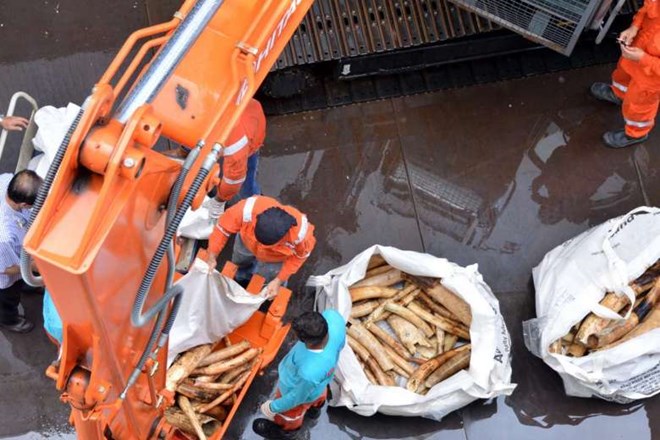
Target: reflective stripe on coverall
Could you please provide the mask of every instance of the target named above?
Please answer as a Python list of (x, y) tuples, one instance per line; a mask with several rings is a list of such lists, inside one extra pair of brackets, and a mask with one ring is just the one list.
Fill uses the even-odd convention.
[[(316, 243), (314, 235), (314, 225), (308, 222), (307, 217), (296, 209), (290, 206), (281, 205), (277, 200), (264, 196), (254, 196), (239, 202), (228, 209), (221, 217), (209, 238), (209, 251), (217, 256), (226, 244), (231, 234), (239, 233), (244, 246), (255, 256), (258, 261), (269, 262), (283, 262), (282, 268), (277, 278), (284, 282), (292, 275), (297, 272), (304, 262), (308, 258)], [(281, 241), (271, 246), (265, 246), (258, 242), (255, 235), (256, 217), (263, 212), (272, 207), (279, 207), (295, 218), (297, 225), (291, 228)]]
[(270, 404), (270, 409), (276, 413), (274, 421), (285, 430), (293, 430), (300, 427), (307, 411), (311, 407), (321, 407), (325, 401), (329, 384), (333, 379), (340, 354), (346, 342), (346, 322), (336, 309), (327, 309), (321, 313), (327, 324), (327, 342), (321, 350), (309, 350), (301, 340), (296, 343), (278, 365), (278, 375), (279, 379), (275, 398)]
[(612, 75), (612, 89), (616, 96), (623, 99), (622, 111), (625, 122), (625, 131), (628, 136), (638, 138), (645, 136), (650, 132), (654, 125), (660, 99), (660, 0), (645, 0), (644, 5), (634, 17), (633, 24), (640, 29), (631, 46), (640, 48), (647, 53), (638, 63), (621, 57), (615, 70)]
[(256, 99), (251, 99), (236, 125), (227, 140), (226, 147), (223, 151), (222, 170), (222, 177), (218, 187), (218, 197), (224, 201), (230, 201), (239, 191), (246, 180), (248, 168), (248, 159), (258, 153), (264, 142), (266, 130), (266, 118), (261, 104)]
[[(327, 389), (321, 396), (314, 401), (309, 403), (299, 405), (289, 410), (282, 413), (278, 413), (275, 415), (274, 422), (286, 431), (290, 431), (298, 429), (302, 426), (306, 412), (313, 407), (319, 408), (323, 406), (327, 397)], [(279, 389), (276, 392), (275, 398), (281, 397), (281, 393)]]

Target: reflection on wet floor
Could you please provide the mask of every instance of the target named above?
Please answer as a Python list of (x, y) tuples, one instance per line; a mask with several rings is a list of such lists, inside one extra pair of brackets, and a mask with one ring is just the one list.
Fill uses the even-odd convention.
[[(617, 109), (592, 100), (585, 91), (591, 80), (607, 78), (610, 67), (605, 66), (503, 83), (381, 101), (271, 119), (259, 176), (265, 194), (276, 196), (306, 212), (317, 227), (318, 248), (293, 283), (296, 290), (288, 316), (313, 307), (312, 292), (301, 287), (306, 276), (323, 273), (350, 260), (357, 253), (376, 243), (432, 253), (463, 265), (476, 263), (498, 298), (513, 341), (513, 382), (520, 384), (512, 396), (472, 404), (439, 422), (377, 415), (366, 419), (343, 408), (330, 408), (314, 426), (309, 426), (303, 438), (324, 439), (509, 439), (660, 438), (659, 397), (628, 405), (565, 397), (560, 377), (523, 347), (521, 322), (535, 316), (531, 271), (547, 251), (589, 227), (641, 205), (660, 205), (660, 138), (655, 133), (649, 142), (629, 150), (613, 151), (601, 147), (600, 133), (622, 125)], [(88, 2), (90, 13), (65, 16), (80, 0), (59, 1), (59, 16), (53, 15), (57, 2), (46, 1), (38, 16), (39, 31), (0, 55), (0, 102), (6, 102), (13, 91), (22, 89), (34, 95), (41, 104), (65, 105), (69, 101), (80, 103), (113, 55), (104, 49), (117, 47), (131, 30), (146, 23), (168, 19), (178, 0), (128, 2), (138, 7), (116, 18), (127, 2), (114, 0)], [(4, 397), (0, 402), (0, 438), (75, 438), (67, 426), (67, 408), (59, 403), (54, 386), (42, 373), (57, 354), (42, 332), (26, 335), (0, 334), (0, 391)], [(254, 439), (250, 426), (276, 380), (275, 362), (253, 385), (226, 438)], [(8, 22), (2, 14), (22, 14), (29, 9), (22, 0), (5, 0), (0, 22)], [(30, 294), (25, 303), (28, 316), (40, 324), (41, 296)], [(9, 147), (0, 165), (4, 173), (11, 168), (17, 153)], [(0, 38), (21, 34), (21, 29), (0, 27)], [(76, 36), (82, 22), (91, 29), (84, 41)], [(50, 27), (61, 48), (41, 34)]]
[[(514, 381), (520, 386), (511, 397), (475, 403), (440, 422), (379, 416), (365, 419), (344, 409), (331, 409), (309, 432), (310, 438), (524, 438), (534, 436), (579, 438), (587, 432), (615, 433), (623, 438), (652, 438), (658, 427), (649, 416), (658, 407), (658, 398), (625, 406), (566, 397), (558, 377), (523, 348), (520, 323), (534, 315), (533, 296), (529, 289), (531, 269), (551, 247), (595, 224), (640, 204), (658, 202), (658, 175), (653, 166), (659, 154), (652, 144), (614, 154), (600, 146), (597, 134), (618, 119), (616, 113), (591, 102), (580, 92), (591, 76), (603, 74), (605, 68), (565, 73), (573, 86), (563, 92), (579, 107), (575, 110), (558, 105), (548, 108), (535, 104), (533, 90), (557, 78), (550, 76), (516, 82), (518, 93), (526, 97), (528, 108), (482, 119), (490, 105), (496, 105), (502, 88), (511, 88), (511, 83), (399, 99), (313, 113), (271, 119), (267, 146), (260, 172), (263, 190), (305, 210), (318, 226), (319, 246), (297, 285), (308, 275), (328, 271), (375, 242), (408, 249), (425, 250), (463, 264), (480, 263), (480, 269), (497, 294), (514, 341)], [(21, 408), (32, 408), (25, 417), (5, 419), (3, 435), (14, 435), (31, 430), (49, 435), (57, 424), (63, 428), (67, 415), (42, 371), (54, 355), (42, 333), (25, 336), (8, 335), (3, 342), (3, 388), (22, 397)], [(276, 377), (272, 367), (253, 387), (229, 433), (237, 438), (255, 438), (248, 430), (260, 403), (270, 391)], [(311, 293), (300, 291), (292, 305), (291, 314), (312, 307)], [(38, 313), (39, 298), (32, 298), (26, 305), (31, 316)], [(37, 338), (41, 348), (24, 359), (26, 339), (32, 349)], [(442, 120), (448, 108), (454, 108), (453, 120)], [(506, 127), (505, 135), (497, 136), (497, 126)], [(21, 382), (9, 381), (21, 371)]]
[[(613, 152), (600, 147), (599, 133), (619, 121), (617, 112), (592, 101), (582, 92), (592, 77), (606, 75), (606, 67), (566, 73), (561, 93), (542, 95), (535, 91), (557, 83), (557, 75), (468, 89), (417, 96), (271, 119), (266, 150), (261, 164), (260, 177), (265, 194), (277, 196), (307, 212), (317, 226), (318, 248), (296, 283), (299, 287), (306, 276), (322, 273), (345, 262), (365, 248), (376, 243), (429, 252), (463, 264), (477, 263), (498, 297), (513, 340), (513, 380), (520, 386), (511, 397), (475, 403), (439, 422), (381, 416), (362, 418), (342, 408), (331, 408), (307, 433), (308, 438), (503, 438), (580, 438), (590, 433), (613, 434), (615, 438), (653, 438), (660, 428), (650, 415), (658, 410), (658, 398), (625, 406), (598, 401), (565, 397), (559, 377), (525, 350), (521, 335), (521, 321), (535, 316), (530, 271), (548, 250), (591, 226), (641, 204), (659, 203), (658, 151), (653, 141), (632, 150)], [(13, 353), (25, 342), (44, 337), (35, 333), (26, 337), (13, 336), (1, 344), (5, 359), (19, 359), (3, 366), (3, 388), (25, 396), (21, 403), (32, 408), (28, 417), (2, 424), (5, 436), (28, 431), (52, 432), (54, 425), (64, 426), (67, 411), (56, 402), (56, 393), (40, 374), (54, 355), (44, 340), (42, 349), (25, 360)], [(271, 391), (277, 374), (271, 367), (253, 386), (229, 431), (231, 438), (256, 438), (249, 429), (261, 403)], [(312, 293), (298, 288), (289, 315), (312, 307)], [(29, 384), (30, 393), (19, 383), (9, 383), (7, 378), (26, 367), (31, 372), (22, 376)], [(525, 108), (509, 109), (507, 102), (525, 102)], [(27, 304), (31, 315), (38, 309), (38, 298)], [(502, 94), (515, 89), (516, 96), (508, 98)], [(33, 405), (42, 400), (46, 406)]]
[[(27, 335), (20, 335), (2, 331), (0, 335), (0, 391), (3, 397), (0, 401), (0, 437), (7, 436), (11, 437), (21, 435), (20, 438), (36, 439), (45, 437), (50, 438), (71, 438), (71, 429), (68, 425), (68, 413), (60, 402), (52, 381), (45, 376), (45, 369), (57, 356), (56, 349), (46, 336), (45, 332), (36, 330)], [(37, 328), (41, 328), (42, 319), (41, 314), (42, 294), (31, 293), (23, 296), (23, 303), (27, 317), (35, 322)], [(32, 431), (27, 437), (21, 434)]]
[[(535, 316), (530, 270), (555, 246), (590, 227), (639, 205), (658, 203), (660, 192), (648, 183), (660, 181), (653, 165), (660, 155), (653, 141), (630, 151), (611, 151), (602, 147), (599, 134), (621, 122), (616, 110), (592, 101), (584, 92), (592, 79), (607, 76), (608, 67), (565, 73), (526, 80), (380, 102), (271, 120), (268, 147), (261, 172), (266, 180), (264, 187), (269, 194), (280, 195), (314, 215), (323, 249), (314, 256), (315, 273), (321, 273), (346, 261), (369, 244), (379, 243), (419, 250), (420, 244), (412, 229), (421, 234), (421, 249), (463, 264), (477, 263), (498, 297), (514, 342), (513, 381), (521, 384), (511, 397), (473, 404), (437, 425), (438, 433), (416, 431), (417, 423), (393, 418), (361, 419), (358, 430), (347, 430), (337, 438), (398, 438), (388, 434), (400, 424), (407, 428), (402, 438), (464, 438), (554, 438), (559, 435), (575, 439), (598, 432), (610, 438), (652, 438), (659, 428), (650, 416), (657, 410), (658, 398), (624, 406), (601, 401), (565, 397), (560, 377), (526, 351), (522, 341), (521, 322)], [(319, 424), (310, 431), (318, 436), (335, 435), (335, 427)], [(248, 418), (257, 414), (246, 410), (241, 414)], [(254, 409), (261, 399), (252, 395)]]

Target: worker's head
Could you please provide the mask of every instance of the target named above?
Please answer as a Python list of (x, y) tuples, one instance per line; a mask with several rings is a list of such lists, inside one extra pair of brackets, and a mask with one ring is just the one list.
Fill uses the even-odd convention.
[(319, 312), (305, 312), (294, 319), (292, 323), (292, 327), (299, 340), (305, 344), (309, 348), (319, 347), (325, 344), (328, 331), (328, 326), (324, 317)]
[(13, 176), (9, 184), (7, 191), (7, 195), (10, 200), (15, 205), (15, 208), (22, 209), (30, 208), (35, 202), (37, 194), (42, 183), (42, 179), (33, 171), (29, 170), (23, 170)]
[(287, 234), (292, 227), (297, 225), (296, 219), (284, 210), (278, 207), (271, 207), (256, 216), (255, 237), (262, 245), (269, 246), (276, 244)]

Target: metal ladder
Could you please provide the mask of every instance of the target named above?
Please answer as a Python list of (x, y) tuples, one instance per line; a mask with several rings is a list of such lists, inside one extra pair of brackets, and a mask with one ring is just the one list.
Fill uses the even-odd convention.
[[(32, 109), (29, 119), (29, 123), (27, 127), (24, 131), (19, 156), (15, 170), (16, 173), (26, 168), (33, 155), (34, 147), (32, 142), (37, 130), (37, 126), (34, 120), (34, 116), (39, 107), (35, 99), (25, 92), (20, 91), (13, 94), (10, 100), (5, 116), (13, 116), (19, 99), (23, 99), (31, 105)], [(8, 135), (8, 131), (3, 129), (0, 135), (0, 159), (2, 156)]]
[(614, 5), (612, 0), (603, 1), (600, 9), (596, 13), (592, 21), (590, 28), (593, 30), (598, 30), (599, 32), (596, 40), (596, 44), (600, 44), (608, 34), (609, 30), (617, 16), (625, 4), (626, 0), (620, 0)]

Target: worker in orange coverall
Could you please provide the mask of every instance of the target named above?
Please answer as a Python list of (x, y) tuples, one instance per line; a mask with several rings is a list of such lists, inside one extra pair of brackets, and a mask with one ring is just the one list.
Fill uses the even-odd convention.
[(645, 141), (654, 125), (660, 99), (660, 0), (645, 0), (644, 5), (635, 16), (631, 26), (620, 34), (618, 41), (621, 47), (622, 55), (616, 69), (613, 73), (611, 85), (598, 82), (591, 85), (591, 93), (598, 99), (622, 106), (622, 110), (625, 123), (625, 130), (611, 131), (604, 134), (603, 139), (606, 145), (612, 148), (624, 148)]
[(215, 198), (208, 202), (207, 206), (211, 218), (216, 219), (224, 212), (226, 203), (234, 204), (239, 200), (261, 193), (257, 180), (257, 174), (259, 151), (264, 143), (266, 130), (266, 118), (261, 104), (256, 99), (251, 99), (226, 142), (226, 147), (223, 151), (221, 180), (218, 186)]
[(306, 216), (293, 207), (281, 205), (277, 200), (264, 196), (252, 196), (227, 209), (209, 237), (208, 262), (210, 267), (215, 268), (217, 264), (217, 258), (232, 234), (237, 234), (233, 250), (232, 261), (240, 268), (235, 279), (240, 283), (248, 282), (254, 272), (265, 278), (268, 283), (266, 288), (267, 298), (273, 298), (281, 286), (287, 282), (291, 275), (297, 272), (309, 256), (315, 245), (314, 226), (308, 221)]

